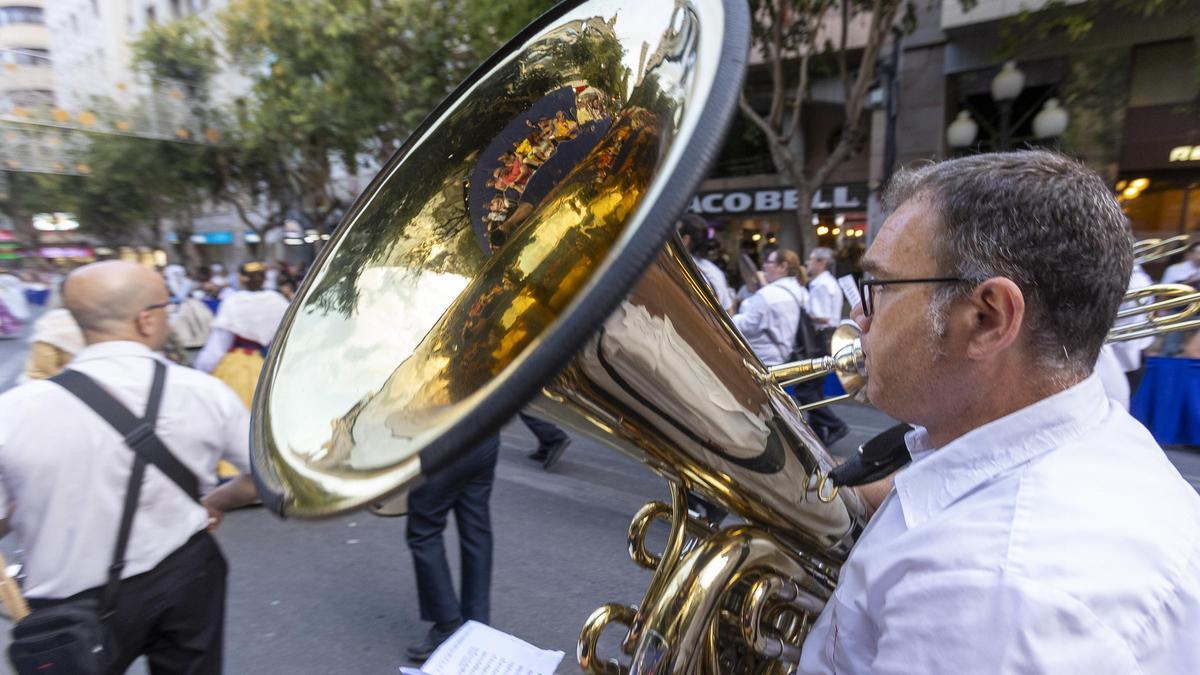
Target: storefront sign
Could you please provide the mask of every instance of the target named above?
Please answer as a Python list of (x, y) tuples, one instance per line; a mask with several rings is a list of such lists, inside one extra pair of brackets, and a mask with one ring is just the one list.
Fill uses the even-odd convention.
[(211, 232), (195, 233), (190, 238), (193, 243), (213, 245), (233, 244), (233, 233), (230, 231), (213, 231)]
[(1169, 159), (1170, 162), (1177, 162), (1200, 161), (1200, 145), (1182, 145), (1173, 148), (1170, 152)]
[[(712, 215), (725, 214), (755, 214), (794, 211), (798, 206), (797, 191), (793, 188), (758, 188), (754, 189), (704, 192), (695, 196), (689, 206), (689, 212)], [(813, 194), (811, 205), (812, 210), (861, 210), (866, 208), (867, 191), (865, 182), (843, 185), (822, 187)]]
[(41, 247), (39, 250), (39, 256), (45, 258), (90, 258), (94, 257), (94, 250), (88, 247), (70, 246), (63, 247)]

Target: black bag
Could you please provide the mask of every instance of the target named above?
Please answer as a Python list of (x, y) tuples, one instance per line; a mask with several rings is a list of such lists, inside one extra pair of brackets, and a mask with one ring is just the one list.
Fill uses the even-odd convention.
[(821, 357), (829, 354), (828, 342), (824, 340), (804, 308), (803, 304), (798, 297), (785, 287), (784, 290), (788, 292), (797, 303), (799, 310), (799, 318), (792, 352), (788, 357), (788, 362)]
[(98, 601), (91, 592), (37, 609), (13, 626), (9, 657), (19, 675), (97, 675), (107, 672), (115, 655), (112, 636), (107, 624), (113, 613), (127, 545), (147, 463), (153, 463), (195, 500), (199, 501), (198, 483), (194, 475), (169, 452), (154, 432), (166, 371), (163, 363), (156, 361), (154, 377), (145, 415), (139, 419), (90, 379), (77, 371), (67, 370), (50, 379), (81, 399), (122, 434), (135, 456), (126, 494), (120, 526), (107, 581)]

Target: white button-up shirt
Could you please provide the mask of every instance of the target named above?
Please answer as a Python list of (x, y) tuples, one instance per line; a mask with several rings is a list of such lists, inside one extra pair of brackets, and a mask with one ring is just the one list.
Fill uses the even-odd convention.
[(831, 272), (826, 270), (814, 278), (809, 284), (809, 297), (807, 311), (814, 323), (819, 328), (825, 326), (836, 326), (842, 318), (843, 296), (837, 281)]
[(1098, 378), (1092, 376), (1076, 386), (974, 430), (938, 450), (928, 447), (924, 430), (909, 432), (908, 443), (914, 462), (895, 476), (895, 487), (876, 513), (841, 571), (839, 585), (804, 644), (800, 673), (985, 675), (994, 673), (1115, 675), (1200, 673), (1200, 497), (1180, 476), (1145, 428), (1106, 398)]
[[(117, 431), (80, 400), (54, 382), (33, 381), (0, 394), (0, 513), (7, 514), (28, 576), (25, 594), (35, 598), (61, 598), (105, 584), (134, 455)], [(197, 476), (202, 494), (215, 487), (217, 460), (225, 458), (243, 472), (249, 471), (249, 412), (235, 394), (217, 378), (169, 363), (155, 431), (174, 456)], [(126, 555), (124, 578), (148, 571), (207, 525), (208, 513), (156, 467), (148, 464)], [(144, 415), (153, 373), (153, 361), (159, 357), (141, 343), (113, 341), (85, 347), (67, 367), (90, 376), (138, 417)]]
[(784, 277), (762, 287), (753, 295), (740, 304), (738, 313), (732, 317), (733, 322), (742, 334), (753, 351), (766, 366), (784, 363), (793, 352), (801, 309), (806, 301), (807, 292), (794, 277)]
[(1169, 266), (1165, 269), (1162, 279), (1162, 283), (1184, 283), (1200, 275), (1200, 265), (1189, 259)]
[(725, 275), (715, 263), (705, 258), (693, 257), (694, 262), (712, 289), (722, 307), (727, 309), (733, 304), (733, 293), (730, 289)]

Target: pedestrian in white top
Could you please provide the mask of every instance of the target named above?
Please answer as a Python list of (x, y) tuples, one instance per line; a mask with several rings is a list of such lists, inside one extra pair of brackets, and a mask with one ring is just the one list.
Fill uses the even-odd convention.
[(730, 311), (734, 303), (734, 295), (729, 286), (725, 275), (716, 264), (702, 255), (704, 245), (708, 242), (707, 225), (702, 218), (693, 214), (687, 214), (679, 221), (678, 232), (685, 249), (691, 254), (692, 259), (712, 289), (723, 310)]
[[(210, 376), (166, 362), (156, 351), (163, 346), (169, 331), (166, 310), (170, 300), (164, 282), (152, 270), (130, 263), (111, 261), (84, 266), (68, 276), (63, 288), (64, 301), (82, 330), (87, 345), (66, 367), (89, 377), (138, 417), (146, 409), (155, 361), (168, 364), (155, 432), (170, 452), (195, 475), (204, 498), (201, 506), (155, 466), (147, 466), (133, 524), (113, 617), (110, 622), (115, 643), (111, 672), (122, 672), (137, 655), (146, 654), (152, 672), (219, 673), (221, 668), (226, 563), (210, 534), (224, 511), (253, 502), (257, 495), (249, 475), (216, 488), (214, 471), (219, 458), (227, 458), (247, 470), (249, 422), (245, 408), (231, 390)], [(35, 609), (81, 594), (97, 595), (105, 583), (135, 454), (119, 433), (87, 405), (53, 381), (37, 379), (0, 395), (0, 530), (15, 532), (27, 579), (25, 591)]]
[(1176, 283), (1195, 284), (1200, 281), (1200, 243), (1194, 243), (1187, 249), (1184, 260), (1178, 263), (1168, 266), (1164, 272), (1161, 283)]
[(808, 286), (809, 296), (807, 311), (818, 331), (836, 327), (842, 318), (843, 298), (840, 288), (832, 272), (834, 253), (830, 248), (818, 247), (811, 251), (806, 263), (808, 275), (811, 281)]
[(807, 294), (803, 282), (804, 271), (795, 252), (787, 249), (777, 249), (768, 253), (763, 266), (763, 275), (768, 283), (739, 305), (738, 313), (732, 316), (732, 320), (756, 355), (767, 366), (776, 365), (787, 361), (794, 348), (800, 313), (807, 300)]
[(839, 574), (839, 585), (805, 642), (799, 672), (851, 674), (1174, 674), (1200, 672), (1200, 497), (1175, 470), (1145, 428), (1109, 400), (1092, 369), (1130, 278), (1133, 251), (1122, 213), (1103, 180), (1075, 161), (1043, 150), (975, 155), (896, 174), (884, 203), (890, 212), (864, 259), (864, 308), (856, 317), (862, 325), (870, 401), (893, 417), (919, 426), (906, 437), (912, 464), (901, 470)]

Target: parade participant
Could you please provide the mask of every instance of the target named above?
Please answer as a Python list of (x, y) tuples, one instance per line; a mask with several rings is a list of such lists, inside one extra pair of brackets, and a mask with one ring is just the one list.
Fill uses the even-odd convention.
[(146, 655), (151, 673), (221, 673), (226, 562), (210, 534), (224, 512), (257, 498), (249, 475), (216, 489), (212, 478), (218, 458), (223, 457), (248, 470), (249, 415), (233, 393), (209, 375), (169, 364), (155, 354), (166, 339), (168, 293), (155, 272), (130, 262), (108, 261), (81, 267), (68, 277), (63, 289), (64, 300), (84, 334), (87, 345), (70, 364), (67, 371), (91, 381), (137, 417), (150, 408), (152, 380), (160, 366), (165, 374), (151, 428), (171, 456), (192, 476), (203, 499), (198, 503), (156, 464), (143, 464), (111, 423), (56, 380), (31, 381), (0, 395), (0, 530), (15, 532), (26, 576), (25, 592), (35, 612), (100, 596), (106, 581), (134, 467), (145, 467), (112, 613), (105, 625), (112, 639), (109, 672), (121, 674), (138, 655)]
[(1200, 657), (1200, 498), (1178, 473), (1145, 428), (1109, 400), (1093, 368), (1130, 279), (1132, 249), (1123, 214), (1103, 179), (1073, 160), (1043, 150), (968, 156), (896, 174), (884, 202), (889, 214), (864, 259), (863, 306), (856, 316), (862, 327), (870, 401), (884, 412), (915, 427), (905, 438), (912, 463), (894, 475), (894, 484), (838, 574), (840, 583), (805, 641), (799, 673), (905, 673), (1195, 673)]
[(753, 351), (766, 366), (778, 365), (787, 361), (794, 349), (798, 324), (808, 296), (804, 286), (804, 271), (795, 252), (788, 249), (777, 249), (767, 253), (762, 272), (767, 283), (739, 306), (739, 311), (732, 318), (734, 324), (742, 334)]
[(28, 304), (24, 294), (24, 283), (14, 275), (0, 273), (0, 338), (15, 337), (19, 335), (24, 321), (28, 319), (30, 315)]
[[(251, 405), (267, 348), (273, 339), (288, 305), (288, 301), (280, 293), (261, 289), (265, 279), (265, 266), (259, 262), (243, 263), (239, 270), (239, 280), (243, 290), (233, 291), (224, 297), (210, 326), (207, 340), (195, 359), (194, 368), (208, 372), (226, 384), (240, 397), (248, 410)], [(218, 473), (223, 479), (236, 475), (234, 467), (227, 463), (221, 463)]]
[[(806, 308), (827, 354), (833, 333), (842, 317), (843, 303), (842, 293), (832, 271), (835, 257), (831, 248), (817, 247), (812, 250), (806, 262), (806, 267), (810, 278), (808, 303)], [(826, 446), (831, 446), (849, 433), (849, 426), (828, 407), (820, 407), (809, 412), (810, 424)], [(803, 403), (812, 403), (823, 397), (823, 391), (811, 385), (797, 390), (801, 395), (797, 398)]]
[(538, 440), (538, 445), (534, 452), (528, 455), (530, 459), (542, 463), (545, 470), (549, 470), (556, 464), (571, 442), (570, 437), (557, 426), (549, 422), (521, 411), (519, 416), (522, 421)]
[[(424, 639), (406, 650), (407, 657), (422, 662), (467, 620), (489, 623), (493, 543), (489, 506), (500, 442), (499, 434), (494, 434), (475, 447), (471, 452), (442, 469), (426, 476), (426, 480), (409, 494), (406, 539), (413, 557), (421, 620), (434, 622)], [(461, 600), (456, 597), (445, 550), (443, 534), (450, 510), (454, 512), (460, 545), (461, 575)]]
[(212, 324), (208, 339), (195, 361), (195, 368), (211, 373), (235, 391), (249, 409), (267, 347), (273, 339), (288, 305), (287, 301), (278, 292), (263, 290), (265, 267), (261, 262), (247, 262), (239, 268), (239, 281), (244, 290), (235, 291), (223, 299)]
[(179, 301), (190, 296), (192, 290), (196, 287), (196, 283), (191, 280), (188, 276), (186, 270), (182, 265), (176, 264), (166, 265), (163, 271), (164, 278), (172, 298)]
[(59, 373), (85, 346), (83, 335), (78, 325), (67, 309), (61, 307), (49, 310), (35, 321), (29, 338), (30, 349), (22, 376), (23, 380), (49, 378)]
[(734, 296), (730, 289), (725, 275), (715, 263), (700, 255), (704, 245), (708, 240), (707, 225), (702, 218), (693, 214), (686, 214), (678, 224), (678, 232), (685, 249), (690, 253), (693, 261), (706, 280), (725, 311), (731, 311), (734, 304)]

